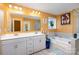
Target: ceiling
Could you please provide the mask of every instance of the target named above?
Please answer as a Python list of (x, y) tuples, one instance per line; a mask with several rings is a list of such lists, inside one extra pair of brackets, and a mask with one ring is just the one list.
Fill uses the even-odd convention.
[(79, 8), (79, 3), (20, 3), (20, 5), (27, 7), (28, 7), (38, 10), (52, 14), (57, 15), (65, 13), (77, 8)]

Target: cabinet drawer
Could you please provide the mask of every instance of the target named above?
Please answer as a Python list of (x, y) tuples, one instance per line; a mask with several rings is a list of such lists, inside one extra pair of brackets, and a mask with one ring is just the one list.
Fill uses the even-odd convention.
[(33, 41), (27, 41), (28, 46), (29, 45), (32, 45), (33, 43)]
[(1, 41), (1, 44), (7, 44), (17, 42), (14, 40), (4, 40), (6, 41)]
[(36, 47), (35, 49), (34, 47), (34, 52), (36, 52), (40, 51), (40, 47)]
[(33, 47), (33, 41), (34, 40), (30, 39), (26, 41), (27, 43), (27, 47)]
[(42, 40), (40, 39), (45, 40), (47, 39), (43, 36), (38, 36), (33, 38), (37, 40), (39, 39)]
[(27, 38), (18, 38), (17, 37), (16, 42), (19, 42), (26, 41)]
[(28, 44), (27, 42), (27, 50), (32, 49), (33, 49), (33, 42), (29, 42)]
[(15, 46), (14, 48), (15, 44), (6, 44), (2, 45), (1, 49), (3, 50), (1, 50), (2, 54), (7, 55), (11, 55), (15, 54)]
[(33, 48), (33, 45), (27, 45), (27, 48)]
[(32, 54), (33, 52), (33, 48), (28, 48), (27, 50), (27, 54)]

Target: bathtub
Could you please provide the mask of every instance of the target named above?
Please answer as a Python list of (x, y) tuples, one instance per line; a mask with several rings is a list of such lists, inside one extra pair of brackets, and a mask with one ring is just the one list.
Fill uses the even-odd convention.
[(74, 54), (74, 52), (75, 54), (74, 49), (76, 47), (72, 46), (72, 44), (74, 40), (73, 38), (67, 38), (57, 37), (51, 38), (50, 36), (51, 42), (51, 48), (57, 48), (63, 51), (64, 53), (69, 54)]

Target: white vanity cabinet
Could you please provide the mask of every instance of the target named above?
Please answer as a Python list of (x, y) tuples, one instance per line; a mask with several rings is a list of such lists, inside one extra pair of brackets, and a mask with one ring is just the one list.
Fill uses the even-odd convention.
[(45, 43), (46, 39), (45, 41), (45, 36), (40, 36), (42, 35), (35, 37), (34, 38), (34, 52), (41, 51), (39, 50), (45, 49)]
[(28, 37), (27, 40), (27, 44), (26, 42), (27, 48), (27, 54), (32, 54), (34, 51), (33, 52), (34, 48), (33, 50), (34, 42), (32, 41), (34, 41), (33, 37)]
[(15, 53), (15, 44), (14, 40), (9, 40), (5, 41), (1, 41), (1, 54), (4, 55), (14, 55)]
[[(23, 40), (23, 38), (18, 39), (20, 38), (16, 39), (14, 39), (3, 41), (1, 43), (2, 47), (1, 45), (1, 53), (4, 55), (26, 55), (26, 40)], [(21, 39), (21, 40), (20, 41), (20, 39)]]
[(35, 36), (27, 38), (27, 54), (31, 54), (39, 51), (43, 49), (45, 49), (45, 40), (46, 40), (44, 35), (38, 35), (40, 36)]
[(15, 45), (16, 43), (15, 47), (16, 51), (16, 55), (26, 55), (26, 38), (18, 38), (17, 40), (16, 38), (16, 42)]
[(45, 42), (46, 38), (45, 40), (45, 35), (37, 35), (37, 36), (23, 37), (14, 38), (10, 39), (2, 40), (0, 42), (0, 54), (3, 55), (27, 55), (31, 54), (35, 52), (37, 52), (43, 49), (45, 49)]

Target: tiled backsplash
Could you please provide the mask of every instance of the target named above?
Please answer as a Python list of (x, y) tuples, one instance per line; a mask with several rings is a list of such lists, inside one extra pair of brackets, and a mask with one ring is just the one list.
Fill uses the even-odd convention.
[(54, 38), (53, 37), (55, 36), (55, 32), (50, 32), (48, 33), (48, 37)]
[(56, 32), (55, 35), (56, 36), (67, 38), (73, 38), (73, 33), (66, 33), (60, 32)]
[(53, 38), (55, 36), (67, 38), (73, 38), (73, 33), (69, 33), (57, 32), (50, 32), (48, 35), (48, 36)]

